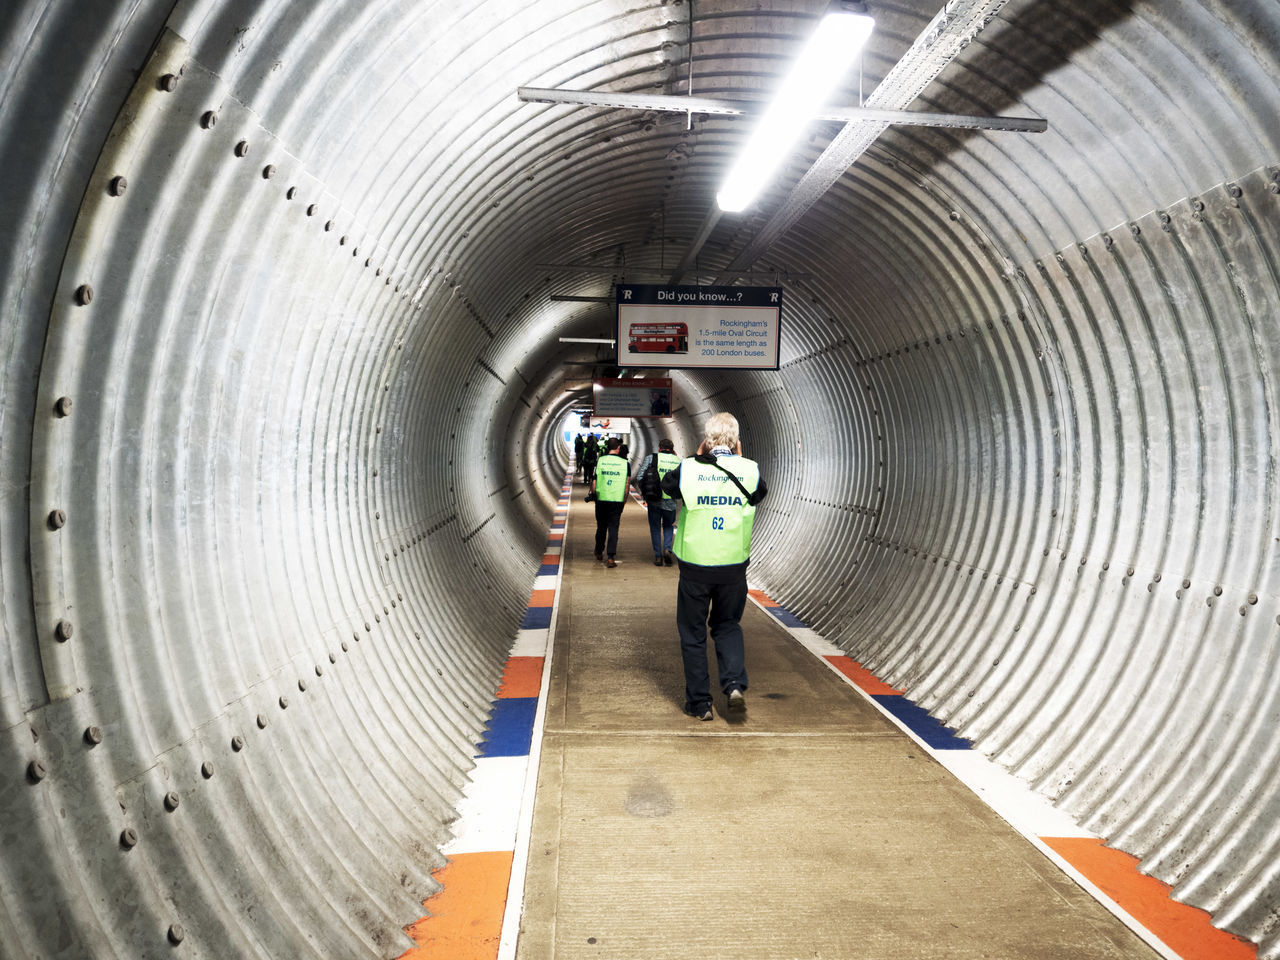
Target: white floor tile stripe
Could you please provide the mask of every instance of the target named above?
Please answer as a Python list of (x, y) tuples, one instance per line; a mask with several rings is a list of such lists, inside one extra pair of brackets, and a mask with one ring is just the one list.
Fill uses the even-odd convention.
[[(558, 621), (560, 586), (564, 570), (562, 561), (555, 578), (555, 594), (549, 631), (520, 631), (520, 633), (543, 633), (541, 655), (545, 656), (525, 778), (520, 794), (521, 800), (511, 874), (507, 895), (497, 960), (515, 960), (516, 950), (523, 908), (525, 882), (528, 863), (538, 773), (552, 664), (552, 641)], [(562, 548), (558, 546), (547, 553), (560, 553)], [(522, 641), (518, 636), (516, 646), (520, 648)], [(571, 478), (573, 469), (571, 464), (569, 474)]]
[(441, 850), (448, 856), (467, 853), (514, 850), (520, 810), (521, 794), (528, 770), (529, 757), (479, 758), (458, 808), (460, 817), (453, 825), (454, 836)]

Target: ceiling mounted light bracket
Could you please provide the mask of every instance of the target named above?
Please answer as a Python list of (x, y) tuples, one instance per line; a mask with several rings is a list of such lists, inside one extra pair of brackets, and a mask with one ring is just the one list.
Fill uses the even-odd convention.
[(836, 0), (827, 7), (814, 31), (804, 45), (732, 166), (716, 198), (718, 206), (726, 212), (738, 212), (750, 205), (782, 165), (809, 122), (814, 119), (861, 52), (874, 27), (874, 20), (864, 13), (851, 12), (841, 0)]
[[(736, 116), (759, 116), (764, 104), (757, 101), (721, 99), (668, 95), (565, 90), (556, 88), (520, 87), (517, 94), (522, 102), (576, 105), (675, 113), (693, 112), (702, 114)], [(1034, 117), (981, 116), (913, 111), (831, 106), (822, 108), (812, 119), (844, 123), (860, 121), (899, 125), (984, 130), (998, 132), (1040, 133), (1049, 129), (1047, 120)]]

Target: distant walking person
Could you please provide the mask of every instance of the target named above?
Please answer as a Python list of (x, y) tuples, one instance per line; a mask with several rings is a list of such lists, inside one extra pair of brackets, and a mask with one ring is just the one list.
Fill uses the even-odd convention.
[(598, 458), (598, 449), (595, 435), (589, 435), (585, 438), (582, 458), (583, 482), (592, 483)]
[(596, 517), (595, 556), (598, 561), (606, 562), (607, 567), (614, 569), (620, 519), (627, 495), (630, 472), (628, 461), (618, 454), (622, 442), (614, 437), (608, 440), (606, 453), (597, 460), (591, 486), (596, 498), (595, 507)]
[(674, 561), (671, 553), (675, 526), (680, 504), (661, 489), (661, 480), (681, 463), (680, 459), (675, 453), (674, 443), (669, 439), (662, 439), (659, 444), (658, 452), (649, 455), (645, 458), (636, 474), (638, 487), (648, 506), (648, 519), (655, 566), (672, 565)]
[(575, 472), (582, 470), (582, 460), (584, 445), (584, 439), (582, 434), (578, 433), (574, 439), (574, 450)]
[(755, 508), (768, 492), (757, 463), (742, 456), (738, 421), (728, 413), (717, 413), (706, 422), (703, 441), (694, 457), (685, 459), (662, 479), (662, 491), (681, 502), (674, 552), (680, 563), (676, 617), (686, 682), (684, 711), (699, 720), (713, 720), (706, 645), (708, 629), (715, 648), (720, 682), (730, 712), (742, 715), (746, 709), (744, 694), (748, 687), (743, 634), (740, 623), (747, 597), (746, 569), (748, 565)]

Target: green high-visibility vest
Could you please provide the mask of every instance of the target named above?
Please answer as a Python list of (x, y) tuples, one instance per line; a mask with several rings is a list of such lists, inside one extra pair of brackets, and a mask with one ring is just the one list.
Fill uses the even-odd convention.
[(628, 461), (612, 453), (600, 457), (596, 466), (596, 492), (598, 500), (602, 502), (621, 502), (625, 500), (627, 489), (627, 481)]
[[(717, 467), (688, 458), (680, 464), (680, 489), (682, 504), (673, 546), (674, 553), (683, 562), (707, 566), (720, 566), (745, 563), (749, 558), (755, 507), (747, 503), (738, 487)], [(759, 467), (755, 461), (734, 455), (717, 457), (717, 463), (736, 476), (748, 492), (754, 493), (759, 483)]]
[[(681, 462), (680, 458), (671, 453), (660, 452), (657, 454), (656, 469), (660, 484), (664, 477), (670, 472), (678, 466)], [(667, 501), (672, 499), (667, 493), (662, 492), (662, 500)]]

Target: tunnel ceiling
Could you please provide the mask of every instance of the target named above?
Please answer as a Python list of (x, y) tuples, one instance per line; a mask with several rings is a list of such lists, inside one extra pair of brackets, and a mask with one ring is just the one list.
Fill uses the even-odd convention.
[[(750, 268), (787, 290), (780, 371), (676, 373), (676, 416), (636, 434), (639, 448), (669, 434), (687, 452), (711, 411), (734, 411), (773, 491), (758, 520), (752, 577), (815, 626), (1216, 919), (1280, 958), (1280, 810), (1276, 456), (1280, 294), (1280, 8), (1271, 0), (1050, 1), (879, 2), (860, 80), (869, 102), (942, 112), (1044, 116), (1051, 128), (1038, 136), (897, 127), (876, 131), (820, 190), (794, 190), (843, 131), (818, 121), (763, 199), (698, 238), (747, 120), (519, 103), (518, 85), (683, 95), (732, 98), (764, 97), (824, 5), (819, 2), (483, 2), (231, 0), (11, 0), (0, 13), (0, 290), (0, 621), (0, 952), (8, 956), (169, 956), (175, 924), (197, 955), (281, 957), (398, 956), (425, 897), (538, 560), (566, 458), (555, 431), (604, 353), (559, 338), (610, 336), (610, 306), (551, 298), (607, 296), (616, 280), (668, 276), (695, 246), (685, 283)], [(856, 72), (839, 99), (857, 102)]]

